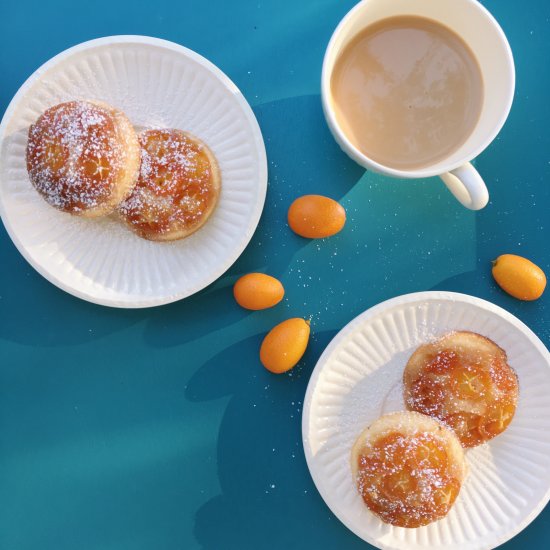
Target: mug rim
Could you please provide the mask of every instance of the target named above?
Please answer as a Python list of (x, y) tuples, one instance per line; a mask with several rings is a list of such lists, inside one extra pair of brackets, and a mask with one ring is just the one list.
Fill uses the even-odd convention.
[[(492, 143), (503, 127), (509, 115), (514, 98), (516, 81), (515, 66), (512, 50), (507, 38), (499, 23), (486, 7), (476, 0), (462, 0), (478, 9), (481, 13), (487, 17), (494, 27), (504, 48), (507, 64), (510, 70), (510, 77), (511, 81), (507, 91), (507, 96), (498, 122), (477, 147), (468, 155), (459, 161), (446, 165), (442, 168), (437, 168), (429, 165), (425, 168), (409, 170), (396, 169), (377, 162), (372, 159), (356, 147), (349, 139), (341, 128), (336, 118), (334, 109), (330, 104), (330, 83), (334, 65), (329, 72), (328, 65), (329, 59), (335, 44), (347, 23), (354, 18), (363, 7), (373, 0), (361, 0), (347, 12), (338, 24), (332, 34), (324, 54), (321, 75), (321, 96), (324, 115), (333, 136), (344, 152), (360, 165), (375, 172), (399, 178), (413, 179), (437, 176), (454, 170), (476, 158)], [(441, 160), (436, 164), (441, 164)]]

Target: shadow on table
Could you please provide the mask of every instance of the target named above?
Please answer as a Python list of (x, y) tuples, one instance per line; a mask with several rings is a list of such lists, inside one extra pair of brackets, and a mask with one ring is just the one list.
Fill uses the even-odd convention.
[(245, 252), (220, 280), (191, 298), (152, 311), (146, 333), (146, 339), (151, 345), (162, 347), (178, 345), (193, 340), (220, 328), (225, 328), (242, 319), (247, 313), (235, 304), (230, 287), (240, 275), (254, 271), (261, 271), (281, 279), (292, 262), (294, 256), (312, 241), (296, 235), (288, 228), (286, 211), (294, 199), (308, 193), (326, 194), (339, 201), (350, 191), (364, 174), (364, 170), (345, 155), (332, 138), (325, 124), (321, 124), (323, 115), (319, 95), (313, 95), (275, 101), (256, 108), (255, 112), (264, 136), (268, 159), (269, 181), (265, 207), (257, 229)]
[(359, 548), (366, 547), (335, 518), (323, 503), (309, 475), (303, 451), (301, 436), (302, 401), (310, 374), (320, 354), (334, 335), (334, 330), (315, 335), (301, 363), (287, 375), (273, 375), (261, 367), (257, 357), (262, 336), (250, 338), (230, 347), (205, 364), (190, 381), (185, 396), (192, 401), (207, 401), (231, 395), (219, 432), (217, 454), (218, 473), (222, 494), (208, 501), (197, 513), (195, 523), (195, 536), (203, 549), (282, 548), (304, 548), (303, 533), (308, 532), (307, 546)]
[(2, 253), (2, 269), (0, 269), (0, 338), (30, 346), (60, 347), (87, 342), (126, 328), (145, 318), (148, 313), (144, 310), (122, 310), (96, 305), (74, 297), (56, 287), (36, 272), (18, 252), (5, 231), (0, 229), (0, 249)]

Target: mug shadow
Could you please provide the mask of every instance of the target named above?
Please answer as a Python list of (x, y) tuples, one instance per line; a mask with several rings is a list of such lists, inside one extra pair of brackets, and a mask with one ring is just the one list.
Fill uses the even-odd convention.
[[(229, 395), (230, 399), (220, 427), (217, 449), (218, 476), (222, 493), (210, 500), (197, 511), (194, 532), (201, 547), (205, 549), (238, 549), (258, 546), (257, 533), (264, 533), (267, 547), (304, 548), (300, 536), (304, 531), (304, 525), (308, 525), (308, 546), (337, 547), (345, 543), (347, 548), (365, 548), (364, 544), (343, 526), (324, 505), (309, 475), (303, 452), (301, 437), (301, 417), (303, 398), (311, 371), (322, 351), (334, 335), (334, 331), (318, 333), (312, 340), (300, 364), (286, 375), (274, 375), (263, 369), (257, 357), (262, 336), (255, 336), (231, 346), (206, 363), (191, 379), (186, 390), (186, 398), (192, 401), (207, 401)], [(279, 523), (283, 513), (285, 520), (284, 529)], [(267, 430), (270, 437), (261, 437)]]

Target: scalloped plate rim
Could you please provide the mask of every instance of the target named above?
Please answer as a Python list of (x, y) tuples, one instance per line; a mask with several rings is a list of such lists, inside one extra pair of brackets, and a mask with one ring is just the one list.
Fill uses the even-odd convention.
[(117, 299), (103, 298), (96, 297), (93, 293), (80, 290), (77, 286), (68, 285), (35, 260), (22, 242), (8, 220), (3, 199), (4, 191), (0, 183), (0, 218), (10, 238), (22, 256), (40, 275), (60, 289), (76, 297), (99, 305), (129, 309), (154, 307), (168, 304), (188, 297), (205, 288), (217, 280), (237, 261), (248, 245), (259, 223), (265, 202), (267, 190), (267, 155), (260, 127), (250, 105), (240, 90), (226, 74), (209, 60), (190, 49), (171, 41), (143, 35), (115, 35), (89, 40), (75, 45), (55, 55), (40, 66), (25, 80), (11, 100), (0, 122), (0, 150), (6, 129), (17, 107), (35, 81), (50, 69), (73, 55), (96, 47), (132, 43), (162, 47), (179, 53), (195, 61), (211, 73), (233, 94), (250, 125), (246, 130), (253, 134), (253, 141), (257, 151), (259, 169), (257, 174), (258, 196), (246, 231), (230, 257), (209, 277), (182, 292), (166, 294), (162, 297)]
[[(308, 435), (312, 400), (319, 377), (329, 358), (345, 338), (359, 326), (383, 313), (404, 305), (432, 301), (451, 301), (479, 307), (493, 313), (511, 323), (514, 327), (522, 332), (546, 360), (546, 364), (550, 369), (550, 352), (534, 332), (522, 321), (512, 314), (501, 307), (486, 300), (466, 294), (447, 291), (423, 291), (398, 296), (376, 304), (369, 308), (346, 324), (331, 340), (319, 358), (311, 374), (305, 394), (302, 415), (302, 442), (307, 465), (314, 484), (325, 503), (331, 511), (347, 528), (364, 541), (382, 550), (402, 550), (402, 547), (386, 544), (358, 533), (352, 523), (340, 515), (339, 511), (330, 501), (331, 497), (330, 490), (326, 488), (321, 477), (316, 477), (312, 454), (308, 443)], [(492, 548), (502, 545), (524, 530), (543, 510), (550, 499), (550, 485), (541, 499), (517, 526), (495, 538)], [(469, 547), (469, 550), (484, 550), (486, 546)]]

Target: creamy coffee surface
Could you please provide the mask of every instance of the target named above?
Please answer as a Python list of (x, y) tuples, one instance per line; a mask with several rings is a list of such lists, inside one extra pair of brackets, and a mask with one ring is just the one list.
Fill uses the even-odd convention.
[(475, 127), (480, 115), (483, 101), (483, 82), (480, 68), (473, 53), (465, 42), (453, 31), (436, 21), (416, 16), (398, 16), (382, 20), (364, 29), (343, 50), (336, 61), (331, 80), (331, 97), (338, 122), (348, 139), (362, 152), (373, 160), (388, 167), (403, 170), (414, 170), (439, 162), (457, 150), (467, 139)]

